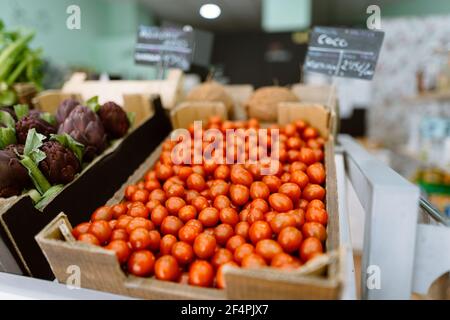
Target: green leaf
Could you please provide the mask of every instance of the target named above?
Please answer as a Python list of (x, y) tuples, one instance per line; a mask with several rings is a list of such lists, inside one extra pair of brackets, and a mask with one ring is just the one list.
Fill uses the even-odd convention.
[(3, 105), (11, 105), (15, 103), (17, 99), (15, 92), (12, 90), (0, 90), (0, 106)]
[(5, 127), (7, 128), (0, 128), (0, 149), (4, 149), (7, 146), (11, 144), (15, 144), (17, 142), (16, 139), (16, 134), (15, 129), (10, 127)]
[(99, 110), (101, 106), (100, 105), (98, 102), (98, 96), (95, 96), (86, 101), (87, 108), (88, 106), (93, 112), (97, 113)]
[(45, 193), (51, 186), (47, 179), (45, 177), (39, 169), (37, 165), (32, 158), (26, 155), (23, 155), (21, 161), (20, 161), (23, 166), (28, 170), (28, 173), (33, 183), (40, 194), (45, 194)]
[(14, 106), (14, 110), (16, 115), (18, 119), (19, 120), (28, 115), (29, 113), (29, 109), (28, 105), (24, 104), (18, 104)]
[(50, 201), (64, 188), (64, 185), (56, 185), (51, 187), (43, 194), (38, 203), (36, 203), (35, 207), (39, 210), (43, 210), (44, 208), (48, 203)]
[(130, 126), (130, 128), (133, 127), (134, 123), (135, 123), (136, 113), (134, 112), (127, 112), (127, 116)]
[(44, 135), (37, 133), (35, 129), (33, 128), (28, 131), (27, 137), (24, 149), (24, 156), (27, 156), (31, 158), (36, 165), (38, 165), (40, 161), (44, 160), (46, 158), (46, 154), (42, 151), (39, 148), (43, 145), (43, 141), (44, 141), (46, 137)]
[(35, 189), (31, 189), (28, 193), (29, 197), (30, 196), (34, 203), (36, 203), (40, 201), (42, 197), (40, 193)]
[(52, 134), (50, 140), (58, 141), (58, 142), (66, 148), (70, 149), (76, 156), (80, 162), (81, 164), (84, 152), (84, 145), (80, 143), (75, 140), (69, 135), (66, 133), (63, 134)]
[(56, 119), (54, 115), (48, 112), (45, 112), (40, 114), (40, 118), (45, 121), (55, 126), (56, 124)]
[(0, 123), (7, 127), (14, 128), (15, 128), (15, 121), (11, 114), (5, 111), (0, 111)]

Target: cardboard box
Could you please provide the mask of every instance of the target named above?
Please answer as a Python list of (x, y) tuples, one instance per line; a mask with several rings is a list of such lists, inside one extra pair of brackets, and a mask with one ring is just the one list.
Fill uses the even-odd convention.
[[(52, 279), (53, 275), (49, 266), (34, 238), (37, 233), (59, 213), (64, 210), (72, 223), (76, 224), (81, 222), (98, 207), (98, 203), (107, 201), (111, 195), (134, 171), (137, 166), (158, 146), (162, 139), (168, 135), (171, 130), (171, 125), (158, 97), (153, 97), (151, 101), (140, 95), (130, 95), (124, 97), (125, 108), (129, 110), (134, 108), (143, 110), (147, 109), (147, 116), (141, 118), (141, 125), (135, 128), (123, 138), (118, 140), (93, 161), (70, 184), (66, 185), (62, 191), (49, 201), (42, 211), (36, 209), (31, 199), (27, 194), (0, 200), (0, 235), (4, 243), (10, 252), (5, 252), (5, 246), (0, 246), (0, 264), (5, 272), (18, 272), (10, 260), (12, 254), (24, 274), (45, 279)], [(44, 111), (52, 108), (45, 103), (49, 100), (44, 99), (39, 102)], [(60, 101), (66, 97), (51, 94), (51, 102)]]
[[(71, 225), (64, 213), (60, 214), (35, 237), (47, 258), (55, 275), (59, 282), (65, 283), (70, 275), (67, 271), (69, 266), (74, 265), (79, 266), (81, 273), (81, 286), (87, 288), (147, 299), (311, 299), (335, 299), (339, 297), (342, 281), (343, 268), (342, 257), (339, 241), (339, 222), (333, 136), (329, 134), (333, 116), (329, 110), (322, 106), (293, 103), (286, 103), (279, 106), (279, 118), (281, 122), (303, 119), (315, 125), (328, 139), (325, 149), (325, 162), (327, 174), (326, 186), (327, 190), (326, 200), (329, 217), (327, 246), (327, 253), (309, 262), (297, 271), (286, 272), (269, 268), (253, 269), (229, 269), (224, 272), (227, 285), (225, 290), (198, 287), (161, 281), (151, 278), (140, 278), (125, 274), (118, 263), (114, 253), (98, 247), (75, 241), (71, 233)], [(186, 103), (172, 112), (172, 122), (177, 126), (185, 126), (188, 119), (202, 120), (206, 121), (209, 116), (218, 114), (224, 117), (227, 113), (222, 103), (213, 103), (209, 106), (204, 103)], [(133, 184), (142, 179), (145, 173), (158, 160), (161, 150), (161, 144), (145, 161), (106, 204), (111, 205), (121, 201), (127, 185)], [(89, 215), (85, 215), (85, 220), (89, 219)], [(99, 207), (103, 203), (98, 201)]]

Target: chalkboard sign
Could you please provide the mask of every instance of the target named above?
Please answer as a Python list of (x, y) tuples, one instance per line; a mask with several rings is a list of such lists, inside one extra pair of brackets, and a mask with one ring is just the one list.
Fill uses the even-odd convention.
[(185, 30), (176, 28), (165, 28), (144, 26), (140, 26), (138, 30), (138, 34), (134, 57), (137, 64), (157, 65), (163, 68), (173, 67), (185, 70), (189, 69), (193, 57), (194, 43), (194, 38), (192, 29)]
[(368, 30), (325, 27), (315, 27), (310, 36), (310, 40), (306, 60), (304, 66), (305, 71), (315, 72), (333, 76), (364, 79), (369, 81), (373, 78), (377, 62), (384, 37), (384, 32)]

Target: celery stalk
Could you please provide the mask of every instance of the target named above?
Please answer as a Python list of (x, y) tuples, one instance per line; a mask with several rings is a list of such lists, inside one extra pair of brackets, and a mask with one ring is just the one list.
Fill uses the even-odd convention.
[(49, 188), (50, 190), (51, 185), (39, 169), (33, 160), (29, 157), (25, 155), (22, 157), (21, 164), (27, 169), (32, 180), (36, 188), (39, 192), (39, 193), (43, 195)]

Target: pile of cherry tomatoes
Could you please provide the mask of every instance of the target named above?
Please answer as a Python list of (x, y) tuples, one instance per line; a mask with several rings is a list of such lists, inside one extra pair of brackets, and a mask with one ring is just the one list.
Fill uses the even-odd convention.
[[(126, 271), (134, 275), (144, 277), (154, 276), (160, 280), (173, 281), (197, 286), (225, 288), (223, 268), (227, 266), (254, 268), (266, 266), (286, 270), (295, 269), (314, 257), (323, 253), (327, 235), (326, 228), (328, 217), (324, 202), (325, 193), (324, 140), (315, 129), (303, 121), (297, 121), (283, 127), (271, 126), (269, 132), (275, 128), (280, 130), (279, 159), (279, 170), (273, 175), (261, 175), (261, 166), (257, 164), (222, 164), (204, 159), (202, 165), (173, 165), (171, 154), (176, 142), (168, 140), (163, 143), (161, 156), (153, 168), (147, 172), (143, 180), (126, 188), (124, 202), (111, 206), (102, 206), (92, 214), (90, 222), (81, 223), (73, 229), (73, 235), (79, 241), (100, 246), (115, 252), (119, 261)], [(214, 117), (209, 120), (206, 128), (216, 128), (222, 131), (232, 128), (259, 128), (258, 120), (251, 119), (245, 122), (222, 121)]]

